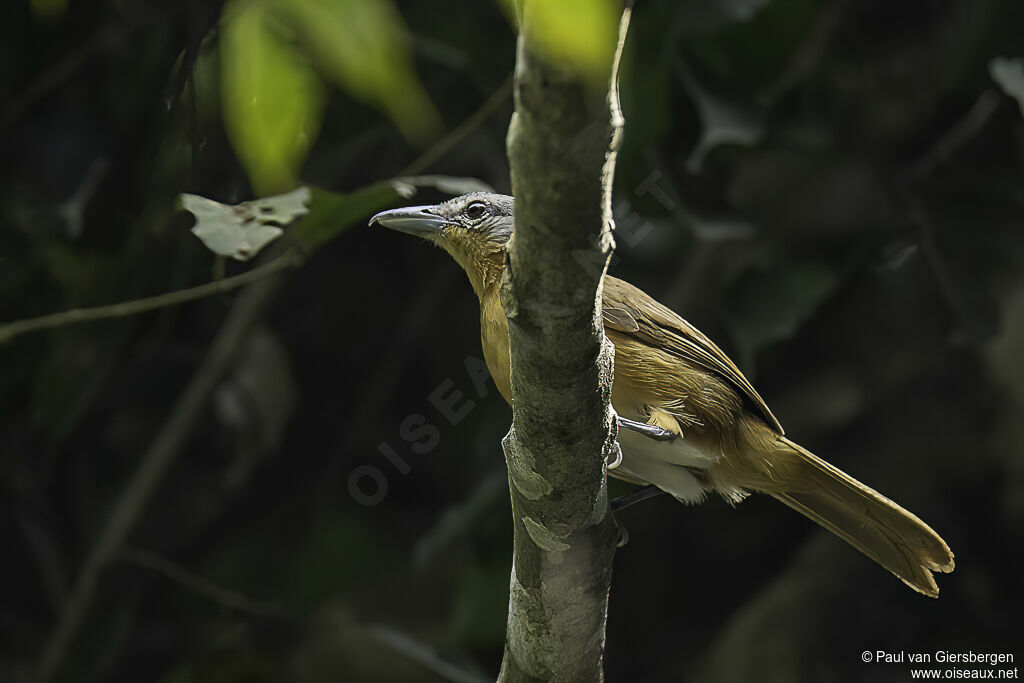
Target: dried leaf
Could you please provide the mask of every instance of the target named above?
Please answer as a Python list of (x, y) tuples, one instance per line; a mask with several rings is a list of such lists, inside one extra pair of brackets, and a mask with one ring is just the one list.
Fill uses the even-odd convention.
[(488, 184), (474, 177), (467, 177), (440, 175), (423, 175), (419, 176), (409, 176), (397, 178), (394, 180), (416, 187), (433, 187), (441, 192), (455, 196), (476, 192), (486, 192), (493, 193), (494, 189)]
[(308, 212), (310, 189), (303, 187), (288, 193), (259, 199), (235, 205), (228, 205), (213, 201), (197, 195), (181, 194), (182, 207), (196, 216), (196, 224), (191, 230), (214, 253), (246, 262), (253, 257), (264, 247), (283, 233), (282, 228)]

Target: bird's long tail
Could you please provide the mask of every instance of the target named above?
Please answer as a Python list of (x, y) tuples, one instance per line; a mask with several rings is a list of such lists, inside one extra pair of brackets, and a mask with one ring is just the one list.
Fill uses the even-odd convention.
[(774, 469), (783, 476), (771, 486), (759, 488), (837, 535), (893, 573), (914, 589), (930, 597), (938, 597), (939, 590), (931, 572), (951, 572), (954, 567), (953, 554), (941, 537), (917, 516), (786, 438), (780, 437), (775, 441)]

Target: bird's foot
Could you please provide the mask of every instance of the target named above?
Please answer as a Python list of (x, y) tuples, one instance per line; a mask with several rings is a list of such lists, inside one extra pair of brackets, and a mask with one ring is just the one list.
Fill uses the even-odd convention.
[(655, 425), (640, 422), (617, 416), (618, 424), (620, 428), (632, 430), (644, 435), (654, 440), (670, 442), (680, 438), (679, 434), (664, 429)]

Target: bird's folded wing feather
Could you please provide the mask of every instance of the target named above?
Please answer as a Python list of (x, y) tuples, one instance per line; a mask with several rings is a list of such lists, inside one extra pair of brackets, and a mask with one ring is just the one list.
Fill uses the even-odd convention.
[(617, 278), (606, 276), (604, 280), (603, 316), (606, 327), (639, 340), (653, 347), (661, 349), (683, 360), (712, 372), (724, 379), (750, 400), (769, 424), (781, 435), (784, 430), (755, 389), (730, 359), (707, 337), (671, 310), (659, 303), (641, 290)]

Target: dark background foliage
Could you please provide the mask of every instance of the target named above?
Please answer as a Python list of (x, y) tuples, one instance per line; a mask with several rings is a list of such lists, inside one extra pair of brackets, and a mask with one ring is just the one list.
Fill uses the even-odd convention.
[[(622, 86), (627, 128), (616, 180), (620, 233), (613, 273), (631, 280), (695, 323), (737, 358), (793, 438), (900, 502), (937, 528), (957, 554), (957, 570), (940, 578), (941, 599), (922, 598), (838, 540), (764, 496), (731, 508), (717, 498), (692, 508), (662, 497), (620, 514), (631, 540), (617, 555), (608, 622), (608, 680), (793, 681), (907, 681), (910, 665), (862, 663), (863, 650), (1023, 652), (1021, 566), (1024, 562), (1024, 277), (1024, 117), (990, 75), (991, 60), (1023, 56), (1024, 5), (1012, 0), (639, 0), (631, 29)], [(480, 398), (465, 360), (479, 355), (476, 301), (448, 256), (406, 236), (361, 227), (362, 220), (294, 272), (247, 339), (113, 566), (109, 567), (57, 678), (78, 681), (438, 681), (445, 666), (492, 678), (501, 660), (512, 539), (500, 439), (511, 415), (491, 384)], [(0, 83), (0, 318), (7, 321), (156, 294), (209, 281), (216, 264), (173, 204), (181, 191), (235, 203), (253, 195), (221, 124), (215, 67), (218, 2), (17, 2), (0, 7)], [(237, 295), (226, 294), (148, 314), (20, 336), (0, 347), (0, 680), (26, 679), (116, 498), (191, 376)], [(514, 66), (514, 34), (496, 3), (398, 2), (411, 34), (417, 72), (447, 131), (468, 119), (505, 81)], [(377, 110), (332, 89), (320, 134), (300, 175), (309, 184), (346, 192), (392, 176), (421, 153)], [(504, 145), (509, 99), (427, 171), (475, 177), (508, 191)], [(388, 484), (375, 505), (361, 504), (349, 487), (360, 466), (376, 467)], [(412, 414), (437, 428), (437, 447), (419, 450), (404, 438)], [(473, 407), (454, 425), (429, 397), (439, 389)], [(423, 189), (414, 201), (434, 202), (444, 195)]]

